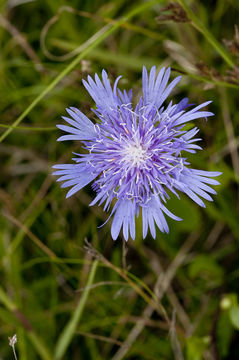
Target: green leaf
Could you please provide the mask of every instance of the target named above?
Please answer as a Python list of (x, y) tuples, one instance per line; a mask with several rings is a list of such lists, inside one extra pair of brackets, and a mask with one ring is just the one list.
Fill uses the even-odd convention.
[(217, 338), (217, 344), (219, 351), (220, 354), (223, 358), (227, 356), (229, 352), (232, 337), (233, 333), (233, 328), (230, 320), (228, 311), (224, 311), (222, 312), (221, 312), (219, 317), (218, 324), (216, 332)]
[(233, 306), (229, 311), (229, 315), (231, 322), (231, 323), (235, 329), (239, 330), (239, 305), (235, 305), (237, 306)]
[(210, 342), (210, 337), (208, 336), (206, 336), (201, 338), (197, 337), (191, 337), (187, 339), (186, 348), (186, 359), (189, 360), (199, 360), (203, 359), (203, 354), (204, 352), (207, 348)]
[(238, 302), (237, 298), (237, 294), (233, 293), (229, 294), (225, 294), (221, 300), (220, 302), (220, 306), (223, 311), (226, 311), (230, 309), (235, 306), (237, 306)]

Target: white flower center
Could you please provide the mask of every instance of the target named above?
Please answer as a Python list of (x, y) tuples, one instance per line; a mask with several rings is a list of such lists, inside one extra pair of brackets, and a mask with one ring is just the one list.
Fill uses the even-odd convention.
[(124, 147), (123, 152), (123, 160), (130, 164), (132, 166), (139, 166), (145, 162), (146, 158), (146, 150), (140, 145), (142, 144), (133, 143), (132, 144), (128, 144), (128, 145)]

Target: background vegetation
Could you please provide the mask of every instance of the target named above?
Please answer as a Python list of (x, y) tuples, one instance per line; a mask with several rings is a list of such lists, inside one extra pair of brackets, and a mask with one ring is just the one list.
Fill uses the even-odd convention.
[[(163, 360), (238, 359), (239, 308), (238, 304), (239, 252), (238, 190), (239, 170), (238, 146), (239, 116), (238, 101), (239, 79), (238, 59), (239, 51), (239, 33), (236, 27), (239, 16), (239, 4), (237, 0), (219, 1), (180, 0), (172, 3), (167, 1), (43, 0), (0, 0), (0, 106), (1, 110), (0, 139), (0, 273), (0, 359), (13, 359), (13, 351), (7, 340), (16, 333), (18, 341), (15, 347), (19, 359), (85, 359), (159, 359)], [(183, 74), (183, 78), (173, 95), (176, 102), (187, 95), (195, 105), (211, 98), (210, 110), (216, 114), (206, 122), (203, 118), (195, 123), (200, 129), (204, 151), (190, 158), (193, 166), (210, 170), (223, 171), (214, 203), (208, 203), (204, 210), (183, 196), (180, 201), (172, 197), (168, 206), (174, 213), (183, 217), (184, 221), (177, 223), (169, 220), (170, 234), (166, 235), (159, 232), (155, 241), (149, 236), (142, 242), (141, 219), (137, 224), (137, 239), (124, 244), (121, 237), (113, 243), (110, 234), (110, 224), (97, 228), (108, 218), (101, 208), (88, 206), (94, 194), (90, 186), (66, 201), (65, 192), (51, 175), (51, 166), (57, 162), (70, 162), (72, 151), (79, 151), (79, 142), (56, 143), (56, 139), (61, 134), (55, 125), (60, 123), (66, 107), (77, 106), (91, 118), (92, 101), (80, 82), (89, 74), (100, 73), (103, 67), (108, 70), (112, 81), (122, 73), (121, 87), (133, 88), (137, 96), (141, 88), (141, 69), (144, 64), (148, 69), (155, 64), (159, 68), (164, 65), (173, 67), (172, 75)]]

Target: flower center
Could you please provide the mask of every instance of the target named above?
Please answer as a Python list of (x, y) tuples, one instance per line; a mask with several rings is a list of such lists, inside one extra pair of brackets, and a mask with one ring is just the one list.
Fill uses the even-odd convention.
[(146, 159), (146, 150), (140, 145), (142, 144), (132, 143), (134, 144), (129, 144), (123, 148), (123, 160), (130, 164), (132, 166), (138, 166), (138, 167), (144, 163)]

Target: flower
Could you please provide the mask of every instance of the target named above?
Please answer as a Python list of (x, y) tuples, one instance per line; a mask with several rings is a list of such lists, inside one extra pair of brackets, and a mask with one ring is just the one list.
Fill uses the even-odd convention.
[(53, 174), (59, 176), (58, 181), (64, 181), (62, 188), (71, 187), (66, 197), (69, 197), (94, 180), (92, 187), (97, 195), (90, 205), (104, 204), (104, 210), (109, 210), (113, 201), (113, 207), (111, 213), (113, 217), (111, 232), (112, 238), (116, 240), (122, 227), (123, 235), (127, 241), (130, 233), (131, 238), (135, 239), (135, 217), (142, 213), (143, 233), (145, 239), (149, 228), (154, 239), (156, 235), (155, 223), (162, 232), (169, 232), (169, 228), (165, 218), (165, 214), (175, 220), (182, 220), (166, 208), (165, 204), (171, 192), (178, 196), (178, 191), (183, 192), (199, 205), (205, 207), (204, 201), (200, 198), (212, 201), (210, 194), (217, 194), (209, 185), (216, 185), (220, 183), (213, 178), (222, 173), (193, 169), (184, 154), (188, 152), (193, 153), (202, 148), (195, 143), (201, 139), (195, 137), (199, 130), (195, 127), (188, 131), (183, 130), (185, 123), (199, 118), (213, 116), (211, 112), (200, 110), (212, 101), (208, 101), (187, 111), (184, 110), (190, 106), (186, 97), (177, 104), (170, 103), (165, 107), (164, 102), (181, 78), (177, 77), (168, 85), (170, 74), (170, 69), (162, 68), (156, 76), (156, 66), (152, 66), (149, 76), (144, 66), (142, 76), (143, 94), (134, 108), (132, 101), (132, 89), (128, 92), (118, 90), (119, 76), (116, 80), (112, 89), (106, 71), (102, 70), (102, 82), (96, 73), (94, 80), (88, 75), (88, 82), (83, 80), (84, 85), (96, 104), (96, 110), (92, 110), (98, 118), (95, 124), (79, 110), (73, 107), (66, 109), (70, 117), (62, 117), (70, 126), (58, 125), (59, 128), (69, 134), (60, 137), (57, 141), (72, 140), (80, 140), (86, 152), (74, 155), (75, 164), (60, 164), (53, 166), (57, 170)]

